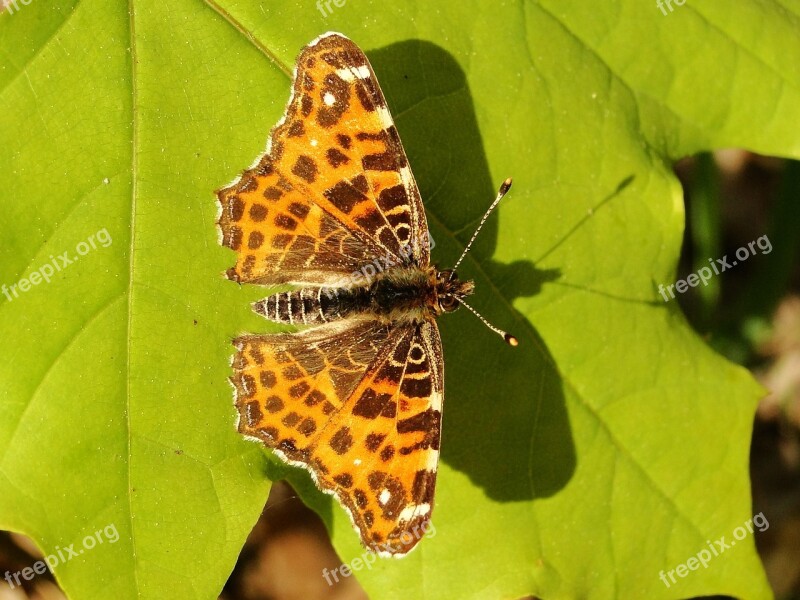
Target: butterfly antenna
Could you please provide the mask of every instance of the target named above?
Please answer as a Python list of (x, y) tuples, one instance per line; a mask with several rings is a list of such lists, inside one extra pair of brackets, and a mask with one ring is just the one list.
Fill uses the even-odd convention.
[(518, 346), (518, 339), (514, 336), (492, 325), (479, 313), (473, 308), (462, 300), (458, 299), (459, 303), (466, 308), (481, 320), (488, 328), (502, 337), (506, 343), (513, 347)]
[(512, 184), (512, 178), (507, 178), (500, 187), (496, 198), (490, 206), (483, 216), (471, 238), (467, 244), (460, 257), (452, 268), (454, 271), (462, 261), (468, 252), (487, 219), (491, 213), (496, 207), (509, 190)]

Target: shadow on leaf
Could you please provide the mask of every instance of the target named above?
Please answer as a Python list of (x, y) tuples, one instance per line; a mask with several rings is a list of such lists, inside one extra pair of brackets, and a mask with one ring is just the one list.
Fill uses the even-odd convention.
[[(446, 390), (441, 461), (464, 473), (493, 500), (514, 501), (550, 496), (565, 486), (575, 468), (575, 453), (563, 397), (562, 382), (548, 349), (532, 325), (512, 307), (513, 299), (537, 294), (544, 283), (558, 279), (558, 270), (539, 270), (527, 260), (504, 265), (484, 258), (493, 255), (497, 240), (497, 217), (489, 218), (470, 254), (459, 269), (461, 278), (476, 279), (476, 292), (470, 303), (494, 324), (515, 334), (521, 340), (517, 349), (505, 345), (466, 310), (440, 319), (445, 355)], [(425, 204), (432, 236), (436, 243), (432, 258), (443, 267), (454, 264), (502, 182), (491, 178), (466, 77), (455, 59), (439, 46), (419, 40), (408, 40), (368, 53), (392, 111)], [(514, 188), (500, 206), (514, 201)]]

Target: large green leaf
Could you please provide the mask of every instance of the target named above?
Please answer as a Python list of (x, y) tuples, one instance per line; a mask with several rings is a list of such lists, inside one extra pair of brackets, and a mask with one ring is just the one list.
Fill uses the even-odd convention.
[(73, 258), (92, 238), (97, 246), (28, 290), (0, 298), (0, 526), (32, 535), (48, 555), (111, 527), (120, 534), (55, 567), (58, 580), (73, 598), (211, 598), (219, 591), (266, 499), (270, 475), (289, 474), (331, 527), (336, 547), (347, 562), (363, 553), (343, 511), (298, 471), (273, 468), (266, 452), (236, 434), (228, 377), (231, 339), (237, 332), (271, 329), (248, 308), (265, 290), (237, 286), (219, 276), (234, 257), (216, 243), (214, 192), (255, 159), (288, 99), (292, 59), (303, 45), (327, 29), (341, 30), (366, 49), (381, 80), (423, 194), (440, 264), (452, 264), (503, 177), (514, 175), (516, 185), (460, 270), (478, 283), (474, 306), (520, 338), (520, 348), (507, 348), (466, 312), (441, 320), (446, 356), (447, 394), (434, 535), (403, 561), (381, 560), (356, 574), (371, 594), (379, 598), (674, 597), (718, 593), (753, 599), (769, 595), (751, 535), (667, 588), (660, 578), (751, 517), (747, 465), (752, 413), (760, 391), (746, 372), (714, 355), (686, 324), (675, 302), (664, 304), (655, 287), (673, 281), (684, 221), (680, 189), (668, 166), (674, 158), (705, 149), (734, 145), (783, 156), (800, 156), (798, 0), (745, 0), (733, 6), (698, 0), (662, 12), (653, 2), (487, 1), (319, 3), (176, 0), (63, 0), (58, 3), (32, 2), (0, 17), (0, 187), (2, 194), (0, 281), (10, 288), (64, 253)]

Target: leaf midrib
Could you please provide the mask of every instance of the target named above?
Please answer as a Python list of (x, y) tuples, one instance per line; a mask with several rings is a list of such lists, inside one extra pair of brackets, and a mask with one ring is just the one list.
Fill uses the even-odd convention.
[(136, 557), (136, 537), (133, 516), (132, 450), (131, 407), (131, 339), (134, 273), (134, 256), (136, 228), (136, 203), (138, 191), (138, 156), (137, 152), (139, 136), (137, 77), (137, 55), (134, 0), (128, 0), (129, 18), (129, 40), (131, 67), (131, 93), (132, 97), (131, 110), (131, 200), (128, 292), (126, 343), (126, 424), (127, 434), (126, 438), (127, 472), (128, 487), (127, 491), (131, 542), (131, 554), (134, 589), (137, 597), (140, 595), (140, 585), (138, 579), (138, 567)]

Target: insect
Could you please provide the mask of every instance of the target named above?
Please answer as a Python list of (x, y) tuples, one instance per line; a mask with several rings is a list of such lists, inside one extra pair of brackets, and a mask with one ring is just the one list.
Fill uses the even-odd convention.
[(420, 194), (376, 77), (364, 53), (354, 43), (339, 33), (326, 33), (304, 48), (297, 59), (291, 97), (284, 116), (271, 132), (266, 152), (230, 186), (218, 191), (220, 242), (237, 253), (237, 263), (225, 273), (232, 281), (265, 285), (292, 284), (296, 289), (275, 293), (252, 305), (255, 311), (273, 322), (304, 327), (299, 332), (243, 335), (234, 339), (233, 381), (240, 433), (262, 442), (288, 463), (308, 469), (320, 489), (335, 496), (349, 514), (363, 543), (378, 554), (402, 556), (414, 547), (428, 528), (433, 506), (439, 450), (444, 380), (442, 347), (435, 317), (464, 305), (513, 346), (517, 339), (494, 327), (463, 301), (474, 290), (474, 282), (460, 280), (455, 271), (485, 220), (511, 185), (507, 179), (454, 268), (445, 271), (430, 263), (430, 239)]

